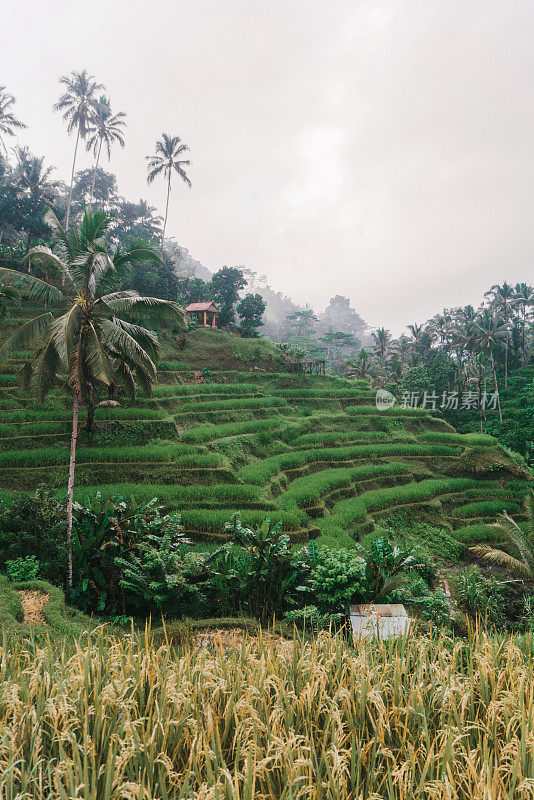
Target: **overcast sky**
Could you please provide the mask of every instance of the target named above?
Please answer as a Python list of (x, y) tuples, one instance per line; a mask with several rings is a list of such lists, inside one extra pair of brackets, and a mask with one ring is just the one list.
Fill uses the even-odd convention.
[[(166, 191), (162, 180), (147, 187), (145, 158), (163, 131), (179, 135), (190, 147), (192, 189), (174, 182), (167, 232), (213, 271), (223, 265), (243, 265), (265, 274), (273, 287), (321, 312), (332, 294), (345, 294), (371, 326), (384, 325), (398, 334), (406, 323), (423, 321), (445, 306), (477, 302), (495, 281), (534, 281), (534, 2), (527, 0), (189, 0), (1, 0), (0, 80), (17, 98), (17, 113), (29, 126), (18, 139), (57, 167), (59, 177), (69, 177), (74, 142), (51, 107), (59, 95), (58, 75), (86, 68), (106, 85), (114, 110), (128, 112), (127, 147), (112, 153), (111, 170), (117, 173), (120, 193), (132, 201), (144, 197), (163, 211)], [(90, 166), (90, 157), (83, 153), (79, 167)]]

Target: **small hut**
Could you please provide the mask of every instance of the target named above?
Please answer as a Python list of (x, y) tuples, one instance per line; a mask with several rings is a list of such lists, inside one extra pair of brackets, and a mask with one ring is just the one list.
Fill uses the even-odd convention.
[(207, 328), (216, 328), (216, 321), (217, 307), (211, 302), (200, 302), (198, 303), (191, 303), (186, 307), (185, 311), (188, 317), (196, 319), (199, 326)]
[(402, 604), (361, 604), (350, 606), (350, 618), (353, 631), (356, 637), (367, 636), (374, 636), (380, 639), (387, 639), (398, 636), (406, 632), (410, 626), (411, 620)]

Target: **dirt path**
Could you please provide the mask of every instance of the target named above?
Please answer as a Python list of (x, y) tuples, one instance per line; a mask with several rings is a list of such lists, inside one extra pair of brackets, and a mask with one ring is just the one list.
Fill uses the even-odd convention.
[(31, 624), (38, 625), (45, 625), (46, 621), (44, 615), (44, 610), (48, 602), (49, 596), (43, 592), (34, 590), (18, 590), (17, 592), (21, 600), (24, 612), (24, 621)]

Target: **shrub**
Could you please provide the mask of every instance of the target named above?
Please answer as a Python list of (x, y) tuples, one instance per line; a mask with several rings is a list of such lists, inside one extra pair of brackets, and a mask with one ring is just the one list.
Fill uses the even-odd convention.
[(481, 618), (495, 624), (502, 624), (506, 616), (506, 597), (503, 591), (505, 584), (497, 579), (492, 575), (484, 575), (478, 566), (474, 565), (450, 576), (451, 593), (462, 611), (471, 616)]
[(33, 556), (38, 560), (42, 577), (54, 583), (62, 583), (66, 561), (65, 534), (65, 514), (64, 507), (51, 492), (41, 487), (33, 494), (15, 494), (9, 506), (5, 506), (0, 509), (0, 565), (4, 567), (8, 561), (15, 561)]
[[(203, 568), (203, 561), (201, 557), (190, 552), (191, 542), (181, 535), (181, 528), (178, 517), (168, 524), (164, 523), (165, 518), (157, 518), (150, 523), (148, 530), (139, 531), (135, 547), (130, 550), (127, 558), (119, 557), (115, 559), (115, 565), (123, 570), (120, 584), (126, 592), (126, 606), (139, 614), (143, 612), (147, 615), (153, 613), (160, 615), (175, 617), (193, 613), (197, 614), (200, 608), (205, 605), (205, 598), (197, 584)], [(156, 530), (157, 534), (149, 533), (150, 529)]]
[(6, 561), (6, 572), (11, 581), (18, 581), (33, 580), (37, 578), (40, 570), (40, 565), (38, 560), (35, 555), (27, 555), (24, 557), (20, 557), (16, 559)]
[(183, 549), (190, 543), (183, 537), (179, 514), (162, 514), (156, 498), (140, 506), (134, 503), (127, 504), (119, 496), (105, 501), (98, 493), (87, 507), (76, 505), (73, 531), (75, 587), (71, 599), (85, 610), (138, 615), (145, 612), (162, 611), (164, 607), (171, 613), (187, 613), (188, 607), (185, 601), (187, 593), (185, 583), (193, 570), (193, 562), (186, 558)]
[(295, 553), (292, 549), (289, 536), (283, 535), (281, 523), (272, 525), (270, 519), (265, 519), (256, 529), (248, 528), (242, 524), (240, 516), (237, 512), (226, 525), (225, 529), (231, 543), (216, 551), (209, 560), (211, 576), (209, 584), (211, 591), (224, 606), (228, 605), (234, 611), (245, 612), (249, 615), (264, 620), (270, 619), (274, 613), (283, 612), (288, 606), (296, 603), (296, 598), (306, 589), (303, 585), (309, 573), (309, 563), (302, 553)]
[(346, 614), (351, 603), (360, 602), (365, 593), (365, 577), (364, 572), (365, 562), (359, 553), (343, 549), (337, 550), (319, 547), (318, 562), (312, 571), (312, 589), (321, 609), (330, 613), (339, 612)]

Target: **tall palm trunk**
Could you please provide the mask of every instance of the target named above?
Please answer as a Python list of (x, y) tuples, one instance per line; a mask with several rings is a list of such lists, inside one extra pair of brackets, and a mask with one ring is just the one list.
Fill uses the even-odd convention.
[(97, 155), (93, 172), (93, 176), (91, 189), (90, 202), (91, 206), (93, 202), (96, 177), (101, 151), (102, 143), (102, 139), (100, 139), (99, 147), (98, 148)]
[(498, 386), (494, 361), (493, 357), (492, 348), (489, 348), (491, 364), (494, 378), (495, 390), (497, 397), (497, 401), (499, 414), (499, 418), (501, 423), (503, 422)]
[(162, 236), (161, 245), (163, 246), (167, 221), (170, 195), (171, 183), (171, 176), (169, 172), (168, 181), (168, 185), (166, 202), (166, 206), (164, 222)]
[(70, 591), (73, 586), (72, 544), (73, 503), (74, 480), (76, 453), (76, 449), (78, 434), (78, 423), (79, 399), (76, 389), (73, 392), (73, 412), (71, 442), (70, 452), (67, 503), (67, 533), (66, 537), (67, 549), (67, 586)]
[(78, 125), (75, 147), (71, 177), (71, 179), (68, 200), (67, 206), (65, 227), (67, 231), (69, 227), (70, 212), (71, 204), (76, 161), (78, 145), (80, 136), (80, 130)]
[(508, 366), (508, 349), (509, 343), (508, 336), (508, 332), (506, 332), (505, 345), (505, 380), (504, 385), (505, 391), (507, 388)]

